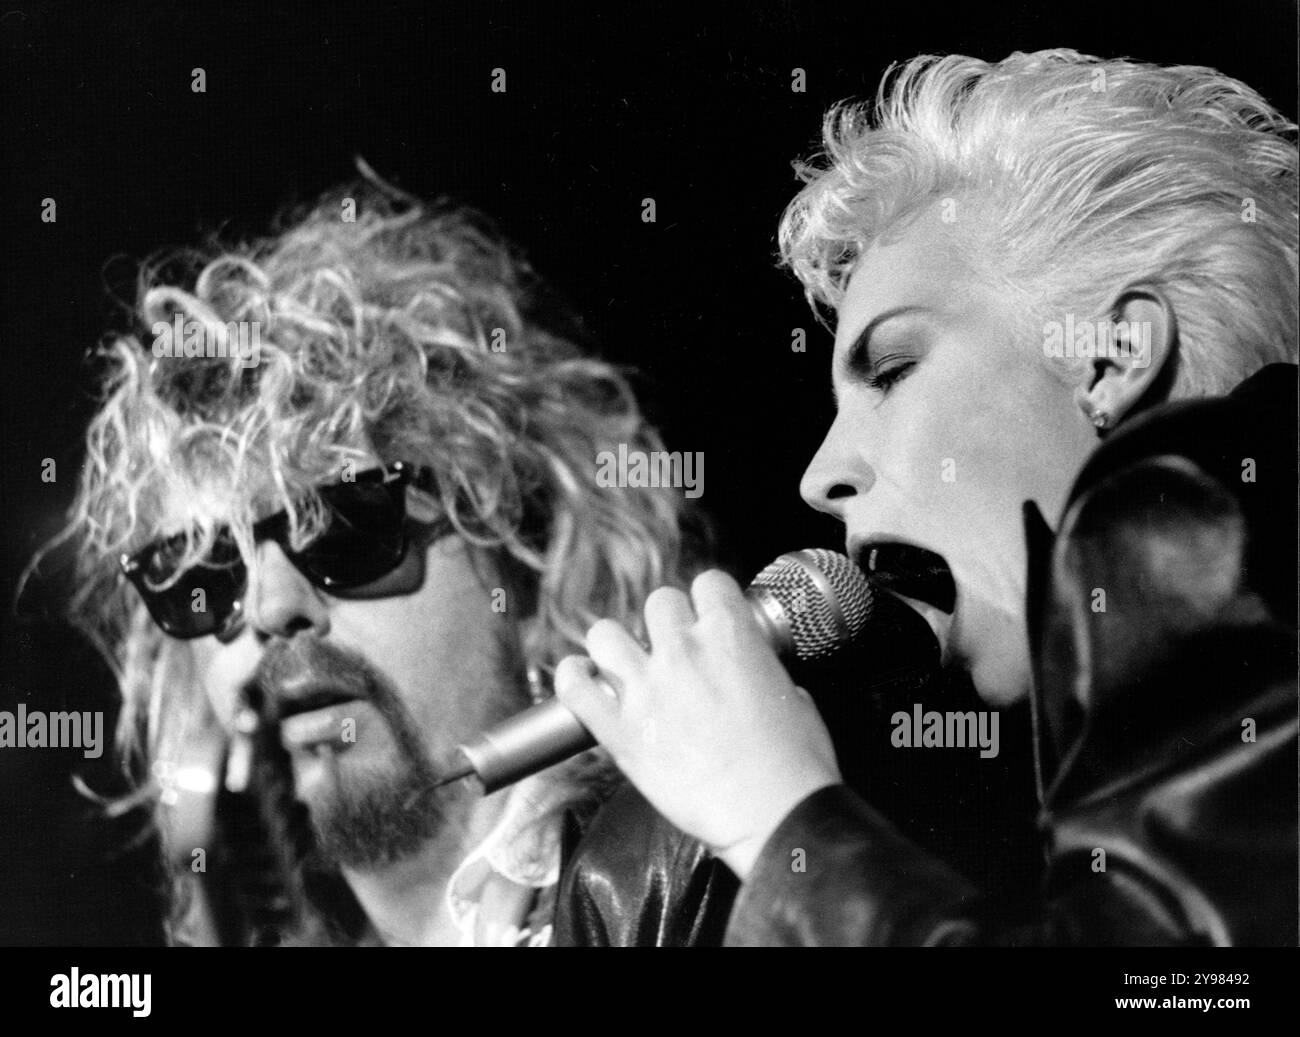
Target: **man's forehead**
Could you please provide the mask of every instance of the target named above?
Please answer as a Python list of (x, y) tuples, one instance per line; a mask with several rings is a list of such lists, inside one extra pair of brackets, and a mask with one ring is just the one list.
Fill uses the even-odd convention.
[(169, 535), (193, 527), (207, 524), (222, 525), (250, 515), (255, 519), (264, 511), (273, 511), (284, 505), (273, 506), (275, 496), (270, 482), (264, 479), (254, 486), (237, 486), (232, 479), (214, 475), (200, 477), (169, 485), (160, 492), (155, 527), (157, 535)]
[[(283, 510), (287, 503), (284, 489), (265, 467), (239, 474), (226, 469), (194, 474), (162, 490), (158, 502), (156, 530), (159, 535), (166, 535), (199, 525), (224, 525), (242, 519), (256, 521)], [(381, 464), (373, 455), (329, 462), (305, 463), (289, 468), (312, 485), (326, 485), (338, 481), (345, 476), (345, 465), (358, 473)]]

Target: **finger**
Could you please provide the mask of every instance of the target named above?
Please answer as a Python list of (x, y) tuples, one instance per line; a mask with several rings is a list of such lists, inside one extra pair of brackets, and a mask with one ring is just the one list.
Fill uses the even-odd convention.
[(604, 743), (616, 724), (619, 702), (606, 683), (599, 679), (595, 665), (589, 657), (571, 654), (560, 661), (554, 673), (554, 687), (556, 698), (581, 721), (598, 741)]
[(646, 598), (644, 611), (646, 628), (652, 649), (674, 642), (684, 630), (695, 622), (696, 616), (688, 596), (681, 590), (669, 587), (660, 587)]
[(642, 674), (648, 657), (640, 644), (617, 622), (609, 619), (603, 619), (594, 624), (589, 630), (586, 640), (586, 647), (591, 658), (606, 674), (618, 678), (634, 678)]
[(714, 569), (706, 571), (695, 578), (691, 588), (691, 596), (696, 612), (701, 619), (714, 613), (750, 613), (748, 603), (738, 583), (723, 571)]

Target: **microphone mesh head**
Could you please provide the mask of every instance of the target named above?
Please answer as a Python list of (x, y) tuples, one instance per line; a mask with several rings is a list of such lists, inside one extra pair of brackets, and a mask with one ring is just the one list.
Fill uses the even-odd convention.
[(825, 549), (808, 549), (781, 555), (754, 578), (752, 587), (766, 589), (780, 605), (789, 623), (796, 657), (802, 660), (823, 660), (860, 635), (871, 618), (874, 602), (873, 591), (858, 567), (845, 555)]

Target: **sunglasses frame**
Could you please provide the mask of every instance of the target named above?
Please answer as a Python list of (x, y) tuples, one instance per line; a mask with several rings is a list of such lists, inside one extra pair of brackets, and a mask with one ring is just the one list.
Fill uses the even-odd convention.
[[(406, 529), (406, 511), (404, 500), (399, 506), (401, 518), (398, 540), (393, 546), (394, 564), (385, 571), (360, 581), (344, 580), (323, 575), (303, 565), (313, 544), (319, 543), (321, 536), (308, 543), (302, 551), (293, 551), (287, 543), (288, 525), (287, 510), (282, 510), (255, 523), (252, 530), (255, 543), (271, 538), (279, 545), (295, 568), (315, 587), (326, 591), (349, 590), (375, 582), (399, 567), (410, 546), (410, 538)], [(242, 617), (244, 594), (247, 588), (247, 570), (241, 558), (236, 563), (245, 570), (239, 579), (239, 588), (232, 602), (230, 613), (215, 629), (191, 632), (180, 629), (173, 623), (160, 619), (154, 608), (155, 599), (166, 592), (147, 587), (145, 583), (145, 571), (152, 554), (171, 538), (164, 538), (134, 552), (121, 554), (118, 564), (124, 576), (135, 586), (156, 624), (171, 637), (186, 640), (212, 635), (219, 637), (233, 629)], [(373, 483), (404, 490), (419, 469), (401, 460), (358, 473), (352, 480), (343, 479), (318, 487), (318, 492), (324, 494), (333, 488)]]

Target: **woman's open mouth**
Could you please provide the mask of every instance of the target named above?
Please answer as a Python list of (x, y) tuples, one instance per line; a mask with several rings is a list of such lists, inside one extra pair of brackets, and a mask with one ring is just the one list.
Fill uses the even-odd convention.
[(948, 565), (940, 555), (921, 547), (897, 541), (875, 539), (862, 541), (851, 548), (852, 557), (872, 584), (901, 596), (920, 601), (948, 614), (954, 613), (956, 598), (956, 586)]
[(954, 650), (953, 637), (956, 624), (957, 595), (955, 580), (945, 560), (938, 553), (904, 542), (881, 538), (860, 538), (849, 542), (849, 553), (872, 585), (896, 597), (919, 614), (930, 627), (940, 646), (940, 666), (952, 663)]

